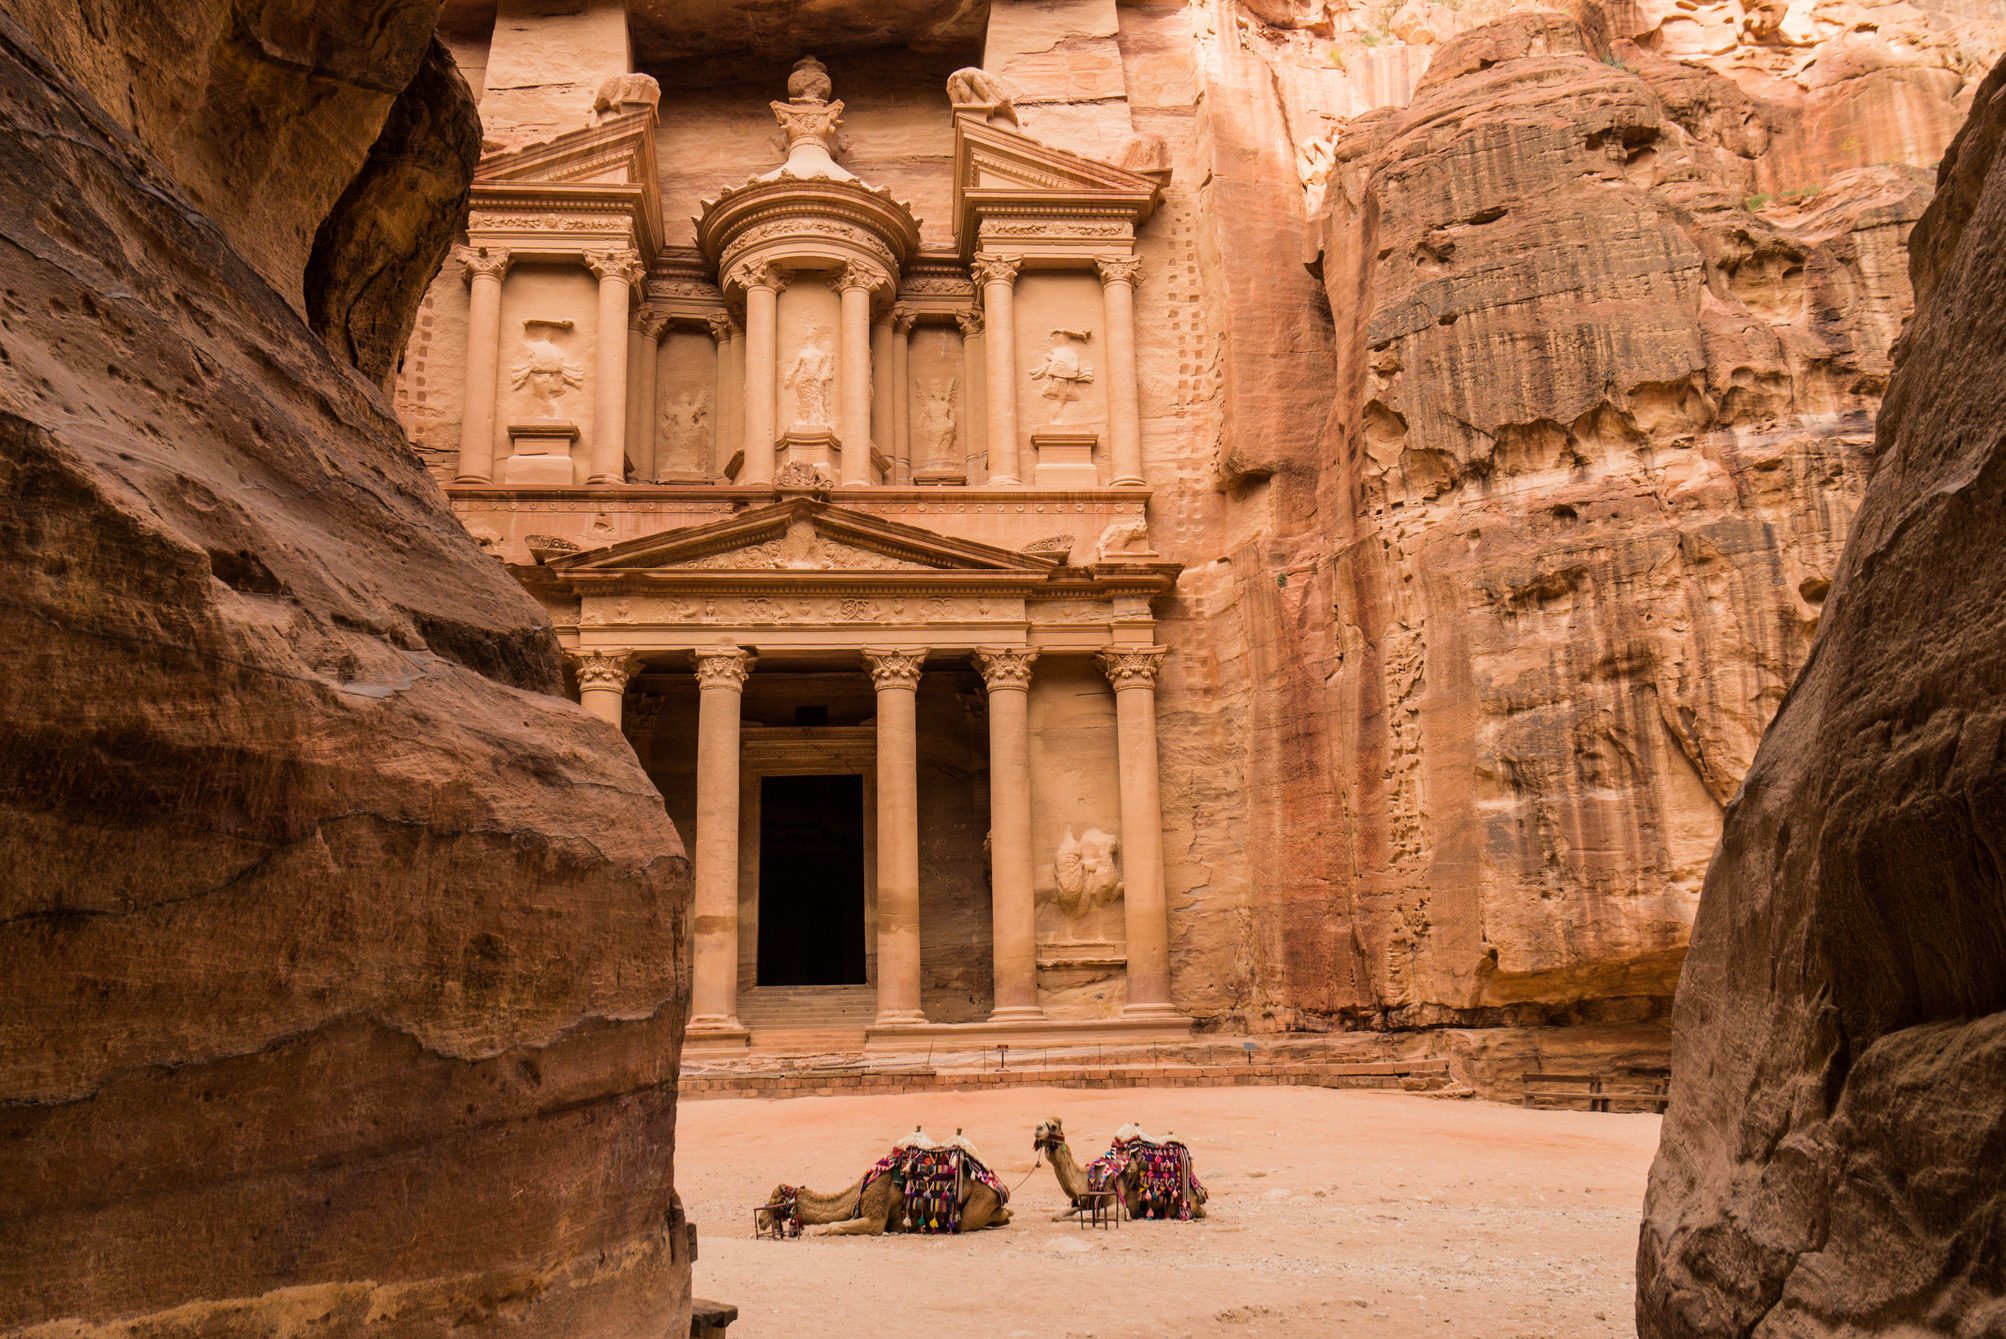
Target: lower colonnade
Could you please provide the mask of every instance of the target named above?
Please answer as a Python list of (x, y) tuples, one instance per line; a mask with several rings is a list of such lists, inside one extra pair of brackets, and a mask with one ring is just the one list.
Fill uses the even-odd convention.
[[(1171, 1003), (1156, 730), (1156, 680), (1166, 647), (1122, 644), (1090, 652), (1113, 692), (1117, 720), (1115, 768), (1125, 869), (1122, 888), (1126, 998), (1117, 1016), (1096, 1018), (1053, 1018), (1041, 1003), (1033, 839), (1030, 692), (1041, 649), (1030, 645), (947, 648), (898, 645), (855, 647), (856, 665), (868, 675), (875, 698), (871, 831), (875, 842), (875, 1020), (867, 1031), (873, 1045), (950, 1034), (972, 1041), (1061, 1041), (1108, 1031), (1136, 1040), (1185, 1035), (1190, 1023)], [(751, 1034), (738, 1015), (741, 989), (742, 699), (759, 657), (747, 638), (688, 649), (600, 648), (571, 654), (582, 704), (602, 719), (620, 726), (627, 685), (637, 674), (690, 665), (698, 688), (695, 796), (692, 1011), (687, 1034), (695, 1044), (743, 1045)], [(986, 702), (989, 785), (988, 841), (993, 1005), (984, 1023), (931, 1023), (922, 1005), (922, 894), (918, 690), (929, 660), (966, 662), (979, 672)]]

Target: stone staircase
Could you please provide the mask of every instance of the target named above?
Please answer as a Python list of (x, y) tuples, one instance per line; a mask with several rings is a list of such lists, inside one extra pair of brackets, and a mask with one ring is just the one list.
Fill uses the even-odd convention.
[(740, 992), (739, 1019), (750, 1031), (752, 1051), (804, 1056), (860, 1054), (864, 1049), (867, 1028), (877, 1013), (875, 989), (867, 986), (840, 986), (759, 987)]

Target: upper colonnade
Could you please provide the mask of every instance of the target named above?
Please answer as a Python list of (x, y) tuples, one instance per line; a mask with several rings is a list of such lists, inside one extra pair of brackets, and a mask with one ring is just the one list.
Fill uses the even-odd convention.
[[(621, 75), (601, 91), (596, 124), (536, 145), (490, 154), (477, 173), (467, 241), (454, 255), (469, 284), (464, 415), (454, 484), (461, 488), (561, 490), (636, 486), (1032, 489), (1073, 493), (1143, 487), (1134, 293), (1143, 276), (1135, 232), (1154, 210), (1165, 178), (1159, 146), (1142, 139), (1123, 146), (1124, 167), (1042, 144), (1020, 132), (1007, 95), (980, 69), (958, 71), (947, 84), (954, 115), (953, 249), (926, 251), (911, 208), (841, 165), (843, 105), (819, 61), (800, 60), (772, 111), (788, 145), (783, 163), (703, 202), (692, 248), (667, 246), (654, 156), (659, 92), (646, 75)], [(675, 331), (701, 332), (706, 393), (663, 404), (668, 372), (687, 385), (692, 340), (667, 341)], [(915, 332), (950, 343), (954, 376), (923, 381), (912, 369)], [(589, 315), (581, 293), (564, 272), (591, 277)]]

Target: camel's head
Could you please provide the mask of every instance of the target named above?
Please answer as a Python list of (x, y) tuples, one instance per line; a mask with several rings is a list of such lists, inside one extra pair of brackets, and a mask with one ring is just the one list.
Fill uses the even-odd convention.
[(1058, 1118), (1047, 1118), (1038, 1125), (1034, 1133), (1034, 1150), (1042, 1153), (1064, 1145), (1066, 1141), (1061, 1122)]
[[(775, 1214), (770, 1207), (761, 1207), (756, 1212), (756, 1220), (759, 1231), (773, 1231)], [(774, 1188), (765, 1199), (764, 1206), (773, 1206), (783, 1203), (793, 1188), (783, 1183)]]

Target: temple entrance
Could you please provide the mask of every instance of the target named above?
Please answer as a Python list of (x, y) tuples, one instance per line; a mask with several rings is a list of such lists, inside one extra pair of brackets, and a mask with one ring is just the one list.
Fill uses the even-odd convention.
[(864, 778), (858, 774), (768, 775), (761, 778), (756, 976), (758, 986), (859, 985), (866, 983), (865, 918)]

